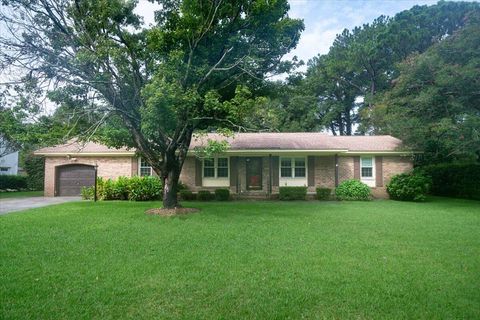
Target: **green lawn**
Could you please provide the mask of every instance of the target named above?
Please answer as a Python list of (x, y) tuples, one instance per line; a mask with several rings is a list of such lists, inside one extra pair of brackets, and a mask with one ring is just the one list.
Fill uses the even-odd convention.
[(16, 198), (29, 197), (38, 197), (43, 196), (44, 191), (20, 191), (16, 192), (0, 192), (0, 199)]
[(226, 319), (373, 318), (480, 319), (480, 202), (437, 198), (427, 203), (407, 203), (388, 201), (362, 202), (271, 202), (187, 203), (202, 210), (199, 214), (169, 218), (145, 215), (143, 211), (160, 203), (106, 202), (88, 202), (70, 203), (0, 216), (0, 319), (117, 319), (121, 318), (140, 319)]

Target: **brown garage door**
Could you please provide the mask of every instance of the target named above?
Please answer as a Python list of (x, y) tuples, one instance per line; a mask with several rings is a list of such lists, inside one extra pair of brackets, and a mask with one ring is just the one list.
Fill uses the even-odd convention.
[(85, 186), (89, 187), (94, 185), (95, 179), (95, 171), (93, 166), (78, 164), (71, 165), (61, 166), (57, 168), (56, 191), (56, 196), (77, 196), (81, 194), (81, 189)]

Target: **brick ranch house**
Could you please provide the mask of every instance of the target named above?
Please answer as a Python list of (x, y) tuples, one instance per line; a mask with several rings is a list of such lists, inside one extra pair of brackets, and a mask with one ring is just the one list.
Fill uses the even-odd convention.
[[(229, 188), (231, 194), (237, 197), (267, 197), (278, 192), (280, 186), (308, 186), (308, 192), (315, 192), (315, 187), (324, 187), (333, 188), (346, 179), (358, 179), (370, 186), (375, 197), (386, 197), (386, 186), (393, 175), (409, 171), (413, 168), (411, 151), (402, 151), (402, 142), (391, 136), (331, 136), (321, 133), (240, 133), (228, 139), (230, 147), (225, 153), (212, 158), (200, 159), (191, 151), (185, 160), (180, 179), (190, 190), (195, 191), (206, 189)], [(82, 186), (93, 186), (96, 166), (99, 178), (113, 179), (123, 176), (129, 177), (136, 175), (146, 176), (155, 174), (150, 166), (135, 154), (135, 150), (121, 149), (112, 149), (100, 144), (91, 142), (83, 144), (72, 141), (65, 144), (36, 150), (35, 154), (45, 156), (45, 196), (56, 196), (79, 195)], [(208, 139), (227, 139), (214, 134), (192, 139), (191, 149), (204, 145)]]

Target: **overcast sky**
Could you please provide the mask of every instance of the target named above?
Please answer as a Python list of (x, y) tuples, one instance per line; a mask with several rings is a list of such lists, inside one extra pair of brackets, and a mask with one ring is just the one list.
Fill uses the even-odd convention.
[[(306, 62), (319, 53), (327, 53), (336, 35), (340, 33), (346, 28), (350, 29), (372, 21), (377, 17), (381, 15), (392, 16), (401, 11), (409, 9), (415, 5), (436, 4), (437, 0), (289, 0), (291, 8), (289, 15), (294, 18), (304, 19), (305, 26), (305, 30), (302, 34), (297, 48), (285, 57), (290, 58), (295, 55)], [(145, 23), (153, 23), (153, 12), (157, 6), (144, 0), (140, 0), (139, 4), (136, 11), (145, 17)]]

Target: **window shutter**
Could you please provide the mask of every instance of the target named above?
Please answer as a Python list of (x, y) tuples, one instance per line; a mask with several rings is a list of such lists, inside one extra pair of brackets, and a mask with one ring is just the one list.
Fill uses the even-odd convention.
[(383, 187), (383, 157), (381, 156), (377, 156), (376, 155), (375, 160), (376, 182), (376, 187)]
[(355, 156), (354, 159), (354, 179), (359, 180), (360, 180), (360, 156)]
[(272, 177), (272, 185), (275, 186), (279, 186), (279, 157), (277, 156), (272, 156), (272, 173), (271, 171)]
[(202, 169), (202, 162), (200, 159), (196, 158), (195, 159), (195, 186), (202, 186), (202, 178), (203, 174)]
[(308, 186), (315, 186), (315, 157), (313, 156), (308, 156)]
[(230, 186), (233, 187), (237, 186), (237, 178), (238, 174), (237, 169), (237, 157), (230, 157), (230, 164), (229, 162), (230, 168)]

